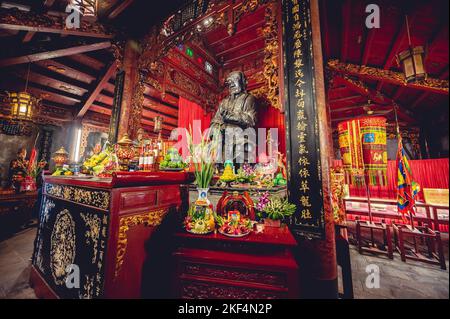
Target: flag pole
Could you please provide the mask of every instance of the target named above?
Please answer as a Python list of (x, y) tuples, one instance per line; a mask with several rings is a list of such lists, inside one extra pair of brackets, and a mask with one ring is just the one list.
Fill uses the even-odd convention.
[[(396, 104), (394, 104), (394, 110), (396, 126), (397, 135), (398, 139), (402, 139), (402, 137), (400, 131), (399, 123), (398, 118), (398, 111), (397, 113), (398, 105)], [(414, 219), (413, 214), (411, 210), (414, 210), (416, 207), (416, 205), (414, 201), (414, 206), (408, 211), (410, 218), (410, 224), (413, 231), (415, 228), (414, 223)]]

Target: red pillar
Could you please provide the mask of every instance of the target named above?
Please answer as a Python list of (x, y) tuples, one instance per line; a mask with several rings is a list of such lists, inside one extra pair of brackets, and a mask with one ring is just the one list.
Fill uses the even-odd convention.
[(140, 122), (142, 110), (142, 104), (137, 103), (136, 96), (140, 81), (138, 66), (139, 50), (139, 46), (137, 42), (132, 40), (128, 40), (125, 46), (123, 61), (123, 70), (125, 74), (123, 89), (122, 102), (121, 110), (118, 123), (118, 139), (122, 138), (124, 134), (128, 134), (132, 138), (134, 138), (136, 133), (140, 126)]

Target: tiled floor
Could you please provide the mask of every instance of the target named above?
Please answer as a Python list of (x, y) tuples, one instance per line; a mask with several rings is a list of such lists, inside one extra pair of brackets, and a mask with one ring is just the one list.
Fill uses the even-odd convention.
[[(356, 299), (390, 299), (394, 298), (435, 299), (449, 299), (449, 272), (441, 270), (438, 266), (433, 266), (413, 262), (403, 263), (397, 254), (394, 261), (379, 257), (360, 255), (355, 249), (351, 249), (354, 289)], [(36, 229), (28, 229), (9, 239), (0, 243), (0, 298), (13, 298), (24, 299), (37, 298), (28, 283), (29, 269)], [(378, 266), (380, 270), (380, 289), (368, 289), (365, 284), (367, 276), (366, 267), (373, 264)]]
[(28, 229), (17, 234), (13, 237), (7, 240), (0, 242), (0, 298), (17, 299), (31, 299), (36, 298), (33, 289), (30, 288), (28, 281), (30, 270), (30, 266), (33, 249), (33, 245), (36, 233), (36, 229)]
[[(399, 255), (395, 255), (394, 261), (378, 256), (364, 255), (360, 255), (355, 248), (351, 248), (351, 258), (355, 299), (449, 299), (449, 271), (441, 270), (439, 266), (431, 265), (409, 261), (406, 263), (401, 262)], [(375, 265), (379, 267), (380, 273), (380, 289), (369, 289), (366, 285), (366, 280), (369, 274), (365, 272), (368, 265)]]

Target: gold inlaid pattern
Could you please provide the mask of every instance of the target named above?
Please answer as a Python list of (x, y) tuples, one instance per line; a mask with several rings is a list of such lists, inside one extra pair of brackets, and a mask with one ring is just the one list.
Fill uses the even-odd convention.
[(85, 234), (86, 245), (91, 245), (92, 243), (93, 250), (92, 263), (95, 264), (98, 253), (98, 249), (102, 224), (101, 218), (95, 215), (90, 215), (81, 213), (80, 215), (83, 220), (88, 228)]
[(120, 219), (120, 224), (118, 238), (117, 251), (116, 260), (115, 277), (116, 279), (121, 270), (126, 252), (128, 243), (127, 234), (130, 228), (141, 225), (148, 227), (155, 227), (161, 224), (163, 219), (170, 209), (167, 208), (158, 210), (137, 215), (130, 216), (124, 217)]
[(75, 223), (67, 208), (57, 215), (51, 236), (50, 266), (53, 278), (56, 285), (63, 285), (65, 282), (67, 274), (67, 267), (74, 264), (76, 249), (76, 244)]
[(100, 209), (104, 210), (108, 210), (110, 202), (110, 196), (109, 192), (103, 191), (97, 191), (80, 188), (76, 187), (51, 184), (46, 184), (45, 187), (46, 194), (51, 196), (65, 200), (69, 200), (77, 203), (91, 206)]

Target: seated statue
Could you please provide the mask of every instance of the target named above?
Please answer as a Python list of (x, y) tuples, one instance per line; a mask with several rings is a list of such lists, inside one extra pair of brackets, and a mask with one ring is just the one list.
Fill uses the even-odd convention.
[[(254, 128), (256, 124), (256, 116), (255, 97), (247, 92), (247, 81), (243, 72), (237, 71), (229, 74), (225, 83), (228, 87), (229, 91), (229, 96), (224, 99), (220, 104), (218, 110), (211, 123), (211, 129), (219, 129), (222, 133), (222, 137), (227, 132), (234, 129), (238, 129), (245, 130), (249, 128)], [(234, 142), (233, 152), (236, 145), (244, 145), (245, 147), (246, 158), (248, 158), (248, 154), (255, 146), (246, 138), (237, 137), (237, 138)], [(233, 160), (235, 163), (235, 157), (231, 158), (225, 156), (224, 160)], [(226, 142), (226, 138), (223, 138), (222, 143)]]

